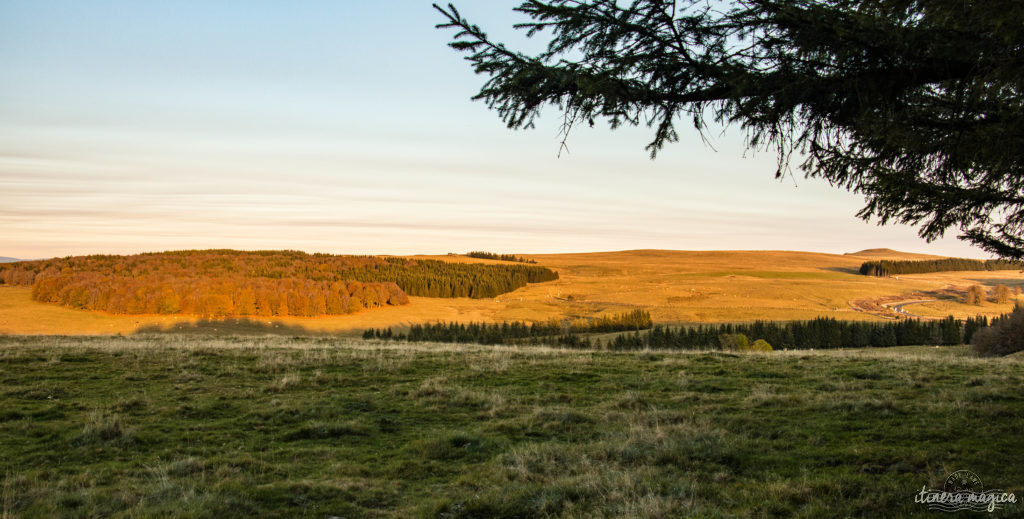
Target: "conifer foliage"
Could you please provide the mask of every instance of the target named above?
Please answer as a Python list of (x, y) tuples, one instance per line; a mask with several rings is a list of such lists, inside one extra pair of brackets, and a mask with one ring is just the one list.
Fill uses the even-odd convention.
[(786, 175), (791, 157), (804, 157), (799, 167), (808, 175), (864, 195), (866, 204), (859, 217), (918, 225), (921, 237), (934, 240), (949, 231), (1001, 257), (1024, 259), (1024, 51), (1024, 3), (1019, 0), (629, 0), (523, 0), (515, 10), (523, 17), (516, 27), (546, 43), (538, 52), (519, 51), (490, 36), (451, 5), (439, 7), (441, 28), (454, 31), (450, 46), (464, 55), (484, 83), (474, 98), (488, 104), (510, 128), (530, 128), (545, 106), (561, 112), (564, 133), (576, 125), (645, 126), (651, 129), (650, 154), (681, 138), (675, 125), (689, 122), (703, 133), (716, 124), (735, 124), (747, 132), (749, 148), (774, 148), (778, 154), (777, 176)]
[(189, 314), (215, 316), (310, 316), (346, 314), (373, 307), (408, 304), (408, 294), (432, 297), (492, 297), (532, 283), (557, 279), (557, 273), (539, 266), (456, 264), (432, 260), (414, 260), (392, 257), (346, 256), (286, 251), (193, 250), (142, 254), (128, 256), (98, 255), (4, 264), (0, 265), (0, 284), (32, 286), (33, 299), (81, 309), (99, 310), (117, 314)]
[(526, 263), (537, 264), (536, 260), (526, 258), (512, 254), (500, 254), (483, 251), (471, 251), (466, 254), (467, 257), (482, 259), (489, 259), (503, 261)]
[[(412, 326), (406, 334), (396, 333), (390, 328), (365, 330), (363, 338), (420, 342), (471, 343), (490, 345), (501, 344), (534, 344), (576, 347), (602, 347), (615, 350), (652, 349), (681, 349), (761, 351), (784, 349), (820, 349), (934, 345), (957, 345), (971, 342), (974, 334), (990, 324), (986, 317), (980, 316), (963, 321), (950, 317), (935, 322), (912, 319), (884, 322), (842, 321), (831, 318), (820, 318), (809, 321), (780, 322), (762, 321), (677, 327), (653, 326), (646, 310), (609, 317), (607, 321), (593, 320), (588, 328), (579, 321), (550, 321), (530, 324), (519, 322), (496, 324), (474, 323), (441, 323)], [(621, 333), (603, 342), (585, 334), (616, 331)]]
[(969, 342), (974, 332), (988, 324), (984, 316), (963, 321), (948, 317), (938, 321), (924, 321), (912, 319), (887, 322), (842, 321), (831, 318), (820, 318), (809, 321), (784, 322), (758, 321), (752, 323), (705, 325), (675, 328), (656, 326), (646, 333), (622, 334), (608, 343), (609, 349), (745, 349), (735, 341), (738, 336), (748, 341), (764, 340), (774, 349), (824, 349), (903, 346), (918, 345), (955, 345)]
[(962, 258), (944, 258), (944, 259), (913, 261), (887, 260), (879, 260), (864, 262), (858, 271), (863, 275), (882, 277), (905, 274), (913, 274), (949, 271), (986, 271), (1009, 270), (1024, 270), (1024, 261), (1018, 261), (998, 259), (990, 260), (982, 260)]
[(547, 321), (529, 324), (521, 322), (509, 322), (498, 324), (476, 323), (439, 323), (411, 326), (408, 334), (395, 334), (390, 328), (365, 330), (363, 337), (367, 339), (382, 339), (418, 342), (471, 343), (490, 345), (497, 344), (532, 344), (549, 343), (578, 346), (590, 346), (590, 340), (583, 342), (577, 335), (585, 333), (598, 333), (641, 330), (650, 328), (652, 324), (650, 313), (644, 310), (636, 310), (626, 313), (589, 319), (583, 318), (562, 320), (554, 318)]

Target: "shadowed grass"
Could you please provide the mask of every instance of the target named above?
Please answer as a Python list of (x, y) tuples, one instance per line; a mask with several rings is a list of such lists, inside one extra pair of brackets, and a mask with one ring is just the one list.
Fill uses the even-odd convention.
[[(568, 351), (534, 348), (388, 344), (323, 338), (156, 336), (119, 338), (0, 337), (0, 465), (3, 517), (97, 516), (238, 517), (271, 516), (306, 517), (740, 517), (931, 516), (912, 499), (922, 486), (941, 487), (949, 473), (962, 468), (977, 473), (987, 487), (1024, 494), (1024, 361), (972, 358), (961, 348), (903, 348), (762, 354)], [(1016, 518), (1020, 508), (991, 515)]]

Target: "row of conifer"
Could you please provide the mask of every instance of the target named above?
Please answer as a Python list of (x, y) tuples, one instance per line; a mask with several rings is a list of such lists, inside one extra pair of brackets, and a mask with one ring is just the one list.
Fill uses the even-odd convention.
[(528, 339), (541, 339), (558, 344), (562, 341), (574, 342), (568, 337), (577, 337), (581, 334), (641, 330), (650, 328), (652, 324), (650, 313), (644, 310), (635, 310), (629, 312), (589, 319), (583, 318), (561, 320), (555, 319), (533, 323), (516, 322), (494, 323), (431, 323), (411, 326), (407, 334), (395, 333), (391, 328), (367, 329), (362, 336), (367, 339), (382, 339), (417, 342), (472, 343), (489, 345), (496, 344), (529, 343)]
[(466, 254), (467, 257), (482, 259), (487, 259), (503, 261), (536, 264), (536, 260), (530, 259), (512, 254), (500, 254), (483, 251), (471, 251)]
[[(412, 326), (407, 333), (395, 333), (390, 328), (365, 330), (363, 338), (421, 342), (558, 345), (573, 347), (603, 347), (611, 349), (723, 349), (722, 337), (746, 336), (752, 341), (763, 340), (774, 349), (820, 349), (936, 345), (953, 345), (969, 343), (974, 333), (989, 324), (985, 316), (960, 320), (950, 317), (941, 320), (927, 321), (912, 319), (884, 322), (844, 321), (830, 318), (788, 322), (762, 321), (675, 327), (649, 325), (649, 314), (642, 312), (617, 315), (622, 325), (611, 329), (596, 322), (589, 329), (581, 325), (574, 326), (572, 321), (550, 321), (530, 324), (518, 322), (496, 324), (476, 323), (441, 323)], [(587, 334), (632, 330), (602, 341)], [(635, 328), (636, 318), (645, 318), (645, 331)]]
[(890, 260), (879, 260), (864, 262), (858, 271), (864, 275), (881, 277), (905, 274), (929, 273), (947, 271), (971, 271), (1020, 270), (1024, 269), (1024, 262), (1019, 261), (998, 259), (984, 260), (961, 258), (946, 258), (942, 259), (914, 261)]

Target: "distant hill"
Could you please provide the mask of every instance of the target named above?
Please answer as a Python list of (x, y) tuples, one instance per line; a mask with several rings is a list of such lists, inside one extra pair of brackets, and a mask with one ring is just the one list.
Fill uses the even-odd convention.
[(844, 256), (851, 256), (861, 258), (886, 259), (896, 259), (919, 260), (944, 258), (944, 256), (905, 252), (895, 250), (888, 248), (873, 248), (851, 253), (845, 253)]
[(865, 249), (857, 252), (849, 253), (845, 253), (845, 255), (883, 255), (890, 254), (894, 255), (903, 254), (902, 252), (898, 251), (888, 248), (873, 248), (871, 249)]
[(8, 263), (22, 261), (24, 260), (8, 257), (0, 257), (0, 263)]

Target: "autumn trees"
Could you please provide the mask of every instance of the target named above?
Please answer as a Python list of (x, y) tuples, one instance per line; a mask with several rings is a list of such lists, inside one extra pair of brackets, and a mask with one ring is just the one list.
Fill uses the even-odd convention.
[[(1020, 294), (1020, 287), (1018, 286), (1012, 289), (1006, 285), (1000, 284), (995, 287), (992, 301), (998, 304), (1005, 304), (1010, 302), (1016, 296)], [(974, 285), (968, 288), (963, 300), (965, 304), (980, 305), (984, 303), (988, 300), (988, 294), (984, 287), (980, 285)]]
[(979, 305), (985, 302), (987, 295), (985, 289), (979, 285), (972, 285), (967, 291), (964, 297), (964, 304)]
[(53, 273), (44, 271), (36, 277), (32, 293), (35, 300), (79, 309), (98, 310), (116, 314), (192, 314), (218, 317), (235, 316), (310, 316), (345, 314), (376, 306), (406, 304), (409, 298), (393, 283), (334, 283), (291, 278), (279, 279), (249, 278), (234, 276), (218, 278), (193, 276), (176, 278), (145, 275), (130, 278), (106, 275), (93, 272), (75, 272)]
[(995, 293), (995, 302), (997, 303), (1004, 304), (1010, 302), (1012, 295), (1012, 291), (1008, 286), (1000, 284), (996, 286)]
[(0, 265), (0, 284), (32, 286), (33, 299), (75, 308), (105, 311), (118, 314), (191, 314), (213, 316), (310, 316), (347, 314), (366, 308), (409, 303), (408, 294), (436, 297), (492, 297), (535, 282), (557, 279), (557, 274), (546, 268), (522, 265), (479, 265), (363, 256), (311, 255), (296, 251), (251, 251), (207, 250), (203, 251), (180, 251), (122, 256), (97, 255), (15, 263)]

